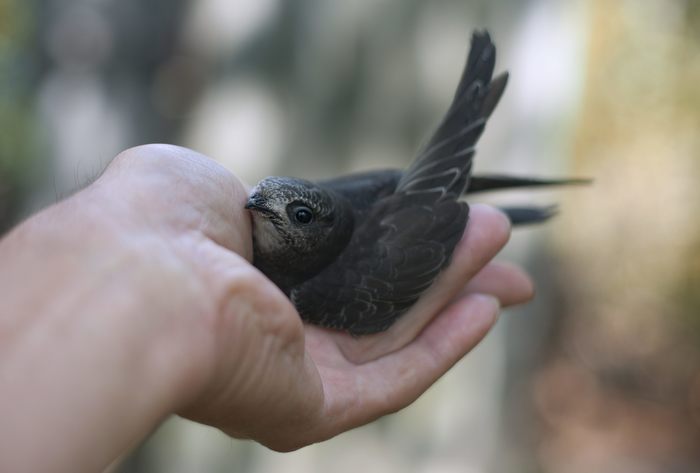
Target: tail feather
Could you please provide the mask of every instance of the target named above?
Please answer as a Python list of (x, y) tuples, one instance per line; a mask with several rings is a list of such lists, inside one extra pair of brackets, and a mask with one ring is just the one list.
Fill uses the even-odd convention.
[(506, 214), (513, 226), (543, 223), (555, 216), (558, 212), (558, 206), (554, 205), (549, 206), (536, 206), (514, 207), (500, 207), (499, 209)]
[[(473, 176), (466, 192), (466, 194), (515, 188), (529, 187), (545, 187), (569, 185), (586, 185), (592, 183), (591, 179), (572, 178), (558, 179), (547, 179), (501, 175), (482, 175), (480, 176)], [(499, 208), (506, 214), (514, 226), (543, 223), (558, 214), (558, 208), (555, 204), (548, 206), (524, 206), (520, 207), (512, 206)]]

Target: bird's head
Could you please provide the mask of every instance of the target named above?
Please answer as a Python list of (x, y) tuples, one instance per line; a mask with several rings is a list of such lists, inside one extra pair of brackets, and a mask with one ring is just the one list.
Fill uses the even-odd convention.
[(245, 206), (252, 213), (254, 226), (253, 234), (255, 254), (255, 264), (266, 272), (276, 265), (282, 271), (303, 273), (306, 277), (319, 271), (333, 260), (349, 241), (353, 227), (352, 211), (344, 199), (313, 183), (300, 179), (285, 177), (268, 177), (259, 182), (252, 190)]

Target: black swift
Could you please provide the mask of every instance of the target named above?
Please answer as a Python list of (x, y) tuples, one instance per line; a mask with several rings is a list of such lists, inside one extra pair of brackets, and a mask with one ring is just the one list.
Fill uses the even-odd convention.
[[(475, 32), (472, 38), (470, 53), (452, 103), (439, 127), (412, 164), (405, 170), (372, 171), (316, 182), (287, 177), (269, 177), (257, 183), (245, 206), (253, 213), (254, 264), (288, 295), (305, 321), (325, 327), (346, 330), (355, 336), (383, 331), (411, 307), (447, 265), (468, 221), (469, 205), (459, 198), (466, 193), (514, 187), (558, 185), (585, 182), (578, 180), (547, 180), (501, 176), (470, 176), (475, 147), (507, 84), (507, 72), (492, 78), (497, 50), (486, 32)], [(514, 224), (545, 221), (554, 213), (551, 207), (504, 208)]]

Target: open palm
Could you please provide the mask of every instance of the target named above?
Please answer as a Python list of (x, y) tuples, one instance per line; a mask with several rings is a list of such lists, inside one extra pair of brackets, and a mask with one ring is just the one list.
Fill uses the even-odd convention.
[[(202, 287), (201, 301), (211, 313), (212, 337), (207, 346), (193, 346), (193, 353), (202, 355), (208, 375), (181, 415), (219, 427), (232, 436), (252, 438), (278, 450), (290, 450), (329, 438), (410, 404), (482, 339), (495, 322), (500, 307), (523, 302), (533, 296), (530, 279), (517, 267), (490, 262), (509, 239), (509, 224), (504, 216), (490, 207), (473, 205), (466, 232), (456, 250), (451, 264), (412, 309), (386, 332), (357, 338), (340, 332), (304, 325), (288, 299), (250, 263), (252, 252), (250, 219), (243, 208), (248, 189), (237, 178), (204, 156), (182, 148), (154, 145), (129, 150), (115, 161), (96, 185), (108, 186), (129, 181), (126, 205), (139, 205), (143, 224), (166, 235), (191, 269), (185, 277)], [(146, 209), (131, 196), (151, 198)]]

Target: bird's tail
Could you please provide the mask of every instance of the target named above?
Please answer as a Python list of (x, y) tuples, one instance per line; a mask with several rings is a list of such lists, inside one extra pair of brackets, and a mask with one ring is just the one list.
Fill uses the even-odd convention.
[(510, 206), (506, 207), (498, 207), (509, 219), (513, 226), (529, 225), (543, 223), (547, 221), (558, 213), (558, 206), (554, 205), (548, 206), (532, 206), (514, 207)]
[[(502, 175), (481, 175), (472, 177), (467, 190), (467, 194), (490, 191), (527, 187), (547, 187), (571, 185), (586, 185), (592, 183), (591, 179), (574, 178), (556, 179), (548, 179)], [(556, 205), (544, 206), (499, 207), (507, 215), (513, 225), (524, 225), (541, 223), (545, 222), (557, 214), (558, 208)]]

